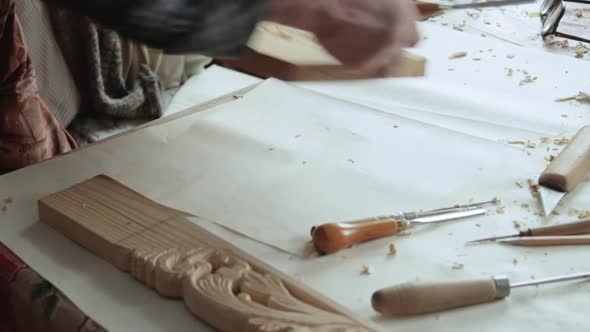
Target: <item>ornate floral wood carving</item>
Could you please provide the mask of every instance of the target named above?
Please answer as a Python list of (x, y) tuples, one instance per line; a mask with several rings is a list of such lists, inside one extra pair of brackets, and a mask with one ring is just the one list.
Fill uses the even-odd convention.
[(155, 203), (106, 176), (98, 176), (60, 192), (46, 196), (38, 202), (41, 221), (47, 223), (66, 236), (129, 274), (134, 278), (165, 297), (183, 300), (190, 311), (217, 329), (223, 331), (265, 331), (272, 332), (295, 331), (319, 331), (323, 332), (374, 331), (375, 327), (276, 270), (259, 261), (189, 221), (186, 214)]

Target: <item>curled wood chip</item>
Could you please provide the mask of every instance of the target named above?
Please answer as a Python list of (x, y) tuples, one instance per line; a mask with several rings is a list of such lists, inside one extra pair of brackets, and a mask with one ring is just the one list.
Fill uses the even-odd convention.
[(395, 255), (397, 254), (397, 250), (395, 244), (391, 243), (391, 245), (390, 243), (388, 247), (389, 249), (389, 255)]
[(556, 102), (561, 102), (574, 100), (577, 101), (582, 101), (589, 102), (590, 100), (590, 95), (587, 94), (582, 92), (579, 92), (577, 95), (565, 97), (560, 98), (556, 99)]
[(553, 210), (551, 214), (554, 215), (560, 215), (560, 213), (558, 211), (554, 210), (554, 212)]
[(467, 56), (468, 53), (464, 51), (460, 51), (462, 52), (456, 52), (450, 55), (449, 58), (449, 59), (453, 59), (460, 58)]
[(372, 267), (369, 265), (363, 265), (361, 272), (361, 275), (370, 275), (372, 272)]
[(582, 18), (584, 15), (584, 11), (581, 9), (577, 9), (575, 14), (577, 18)]
[(513, 69), (511, 68), (507, 68), (507, 76), (511, 76), (509, 77), (513, 76)]
[(541, 137), (540, 139), (542, 143), (549, 143), (553, 140), (549, 137)]
[(570, 143), (570, 140), (568, 138), (564, 137), (561, 138), (555, 139), (554, 139), (553, 143), (556, 145), (566, 145)]
[(586, 211), (588, 210), (584, 211), (580, 211), (578, 214), (578, 218), (581, 219), (585, 219), (590, 218), (590, 211)]
[(505, 207), (501, 206), (496, 208), (496, 213), (500, 214), (504, 214), (505, 212)]
[(482, 59), (478, 57), (475, 57), (471, 59), (474, 61), (479, 61)]
[(586, 53), (588, 52), (588, 48), (582, 44), (581, 43), (576, 46), (576, 58), (583, 58)]
[(454, 263), (452, 267), (453, 270), (463, 270), (464, 268), (464, 264), (456, 263)]
[(569, 48), (569, 41), (566, 39), (565, 39), (561, 41), (560, 46), (563, 48)]
[(519, 221), (514, 220), (513, 222), (513, 226), (516, 230), (520, 230), (522, 227), (522, 226)]
[(521, 182), (517, 182), (519, 181), (515, 182), (516, 186), (520, 188), (523, 188), (524, 186), (525, 185)]
[(412, 232), (406, 231), (403, 232), (398, 234), (400, 236), (407, 237), (412, 235)]
[(487, 25), (490, 25), (492, 23), (488, 20), (484, 20), (483, 22)]
[(526, 147), (529, 148), (536, 148), (537, 145), (534, 143), (530, 141), (527, 141), (526, 143)]
[(467, 10), (466, 13), (469, 16), (474, 18), (478, 18), (480, 15), (480, 11), (474, 10)]

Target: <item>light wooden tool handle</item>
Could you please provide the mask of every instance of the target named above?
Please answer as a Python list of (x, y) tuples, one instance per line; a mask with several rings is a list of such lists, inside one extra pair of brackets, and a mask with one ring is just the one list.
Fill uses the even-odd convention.
[(390, 236), (400, 232), (407, 228), (405, 222), (397, 219), (385, 217), (380, 218), (378, 217), (351, 222), (339, 223), (331, 223), (312, 228), (311, 234), (313, 243), (318, 252), (322, 254), (330, 254), (349, 247), (356, 244), (375, 239)]
[[(499, 294), (497, 290), (497, 282), (493, 279), (486, 280), (461, 281), (457, 282), (420, 284), (407, 283), (377, 291), (372, 295), (372, 306), (376, 311), (386, 315), (410, 315), (430, 313), (435, 312), (493, 301), (499, 298), (505, 297), (509, 293)], [(510, 286), (506, 283), (508, 291)]]
[(590, 171), (590, 126), (584, 126), (571, 140), (569, 144), (545, 170), (539, 179), (539, 184), (560, 192), (572, 192), (578, 184), (583, 181)]
[(534, 228), (527, 231), (524, 236), (550, 236), (569, 235), (590, 234), (590, 219), (585, 220), (561, 225), (539, 228)]

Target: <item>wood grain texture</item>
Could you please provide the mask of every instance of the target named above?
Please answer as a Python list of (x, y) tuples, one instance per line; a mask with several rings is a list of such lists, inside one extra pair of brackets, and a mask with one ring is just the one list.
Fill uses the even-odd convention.
[(381, 73), (363, 74), (353, 69), (346, 68), (323, 48), (316, 39), (314, 35), (306, 31), (270, 22), (263, 22), (258, 25), (249, 43), (249, 47), (253, 51), (239, 59), (218, 59), (223, 65), (237, 69), (259, 77), (267, 78), (272, 77), (287, 81), (349, 80), (392, 77), (409, 77), (424, 76), (426, 61), (423, 57), (406, 51), (399, 65), (389, 73)]
[(39, 202), (40, 220), (118, 268), (165, 297), (184, 301), (188, 310), (218, 330), (231, 331), (377, 331), (375, 327), (317, 293), (191, 222), (188, 214), (158, 204), (106, 176), (101, 175), (56, 193), (43, 197)]
[(582, 127), (560, 154), (553, 160), (541, 175), (539, 179), (539, 184), (557, 191), (566, 193), (572, 192), (588, 175), (590, 171), (590, 125)]

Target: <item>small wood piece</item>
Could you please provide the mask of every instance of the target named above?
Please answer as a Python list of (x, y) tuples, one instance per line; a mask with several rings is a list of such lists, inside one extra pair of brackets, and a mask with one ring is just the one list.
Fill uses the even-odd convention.
[(364, 74), (354, 69), (346, 68), (323, 48), (312, 33), (302, 30), (270, 22), (262, 22), (258, 26), (248, 45), (252, 51), (238, 59), (217, 59), (222, 65), (246, 72), (252, 75), (264, 78), (272, 77), (287, 81), (351, 80), (390, 77), (407, 77), (424, 76), (426, 60), (422, 57), (405, 51), (401, 63), (396, 66), (396, 70), (390, 73), (380, 73)]
[(507, 240), (501, 241), (501, 243), (513, 245), (524, 246), (554, 246), (577, 245), (590, 245), (590, 235), (574, 235), (570, 236), (549, 236), (527, 237)]
[(385, 315), (410, 315), (430, 313), (493, 301), (496, 299), (497, 292), (494, 280), (483, 280), (465, 281), (442, 283), (426, 283), (422, 284), (408, 283), (380, 290), (374, 293), (372, 297), (372, 306), (378, 312)]
[(312, 228), (311, 233), (313, 243), (317, 251), (321, 254), (330, 254), (360, 243), (397, 234), (406, 229), (406, 227), (402, 221), (388, 217), (377, 217), (351, 222), (335, 223), (331, 223)]
[(539, 184), (557, 191), (565, 193), (571, 192), (587, 177), (590, 170), (590, 125), (581, 128), (568, 145), (549, 165), (542, 174), (539, 179)]
[(325, 298), (286, 275), (242, 251), (191, 222), (188, 214), (158, 204), (106, 176), (99, 176), (42, 198), (39, 202), (40, 220), (133, 277), (161, 295), (173, 299), (183, 299), (189, 311), (220, 331), (377, 331), (370, 323), (355, 317), (353, 313)]

